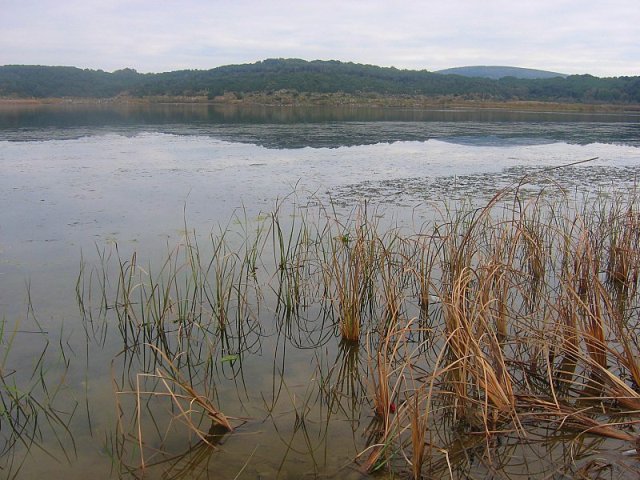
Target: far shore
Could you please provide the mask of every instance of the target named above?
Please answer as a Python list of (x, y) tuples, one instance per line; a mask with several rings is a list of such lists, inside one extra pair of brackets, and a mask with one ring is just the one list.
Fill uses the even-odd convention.
[(428, 110), (466, 110), (487, 109), (514, 110), (538, 112), (626, 113), (640, 113), (640, 104), (615, 104), (527, 101), (512, 100), (506, 101), (477, 98), (470, 99), (451, 96), (439, 97), (369, 94), (358, 95), (339, 93), (301, 93), (285, 91), (279, 91), (270, 93), (251, 93), (245, 94), (229, 93), (212, 98), (205, 96), (172, 96), (140, 97), (122, 96), (107, 98), (0, 98), (0, 108), (14, 106), (69, 105), (80, 105), (113, 106), (165, 104), (221, 105), (280, 107), (313, 107), (398, 108)]

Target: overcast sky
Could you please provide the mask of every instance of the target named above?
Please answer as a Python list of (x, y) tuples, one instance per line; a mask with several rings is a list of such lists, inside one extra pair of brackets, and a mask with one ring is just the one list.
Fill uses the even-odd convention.
[(248, 63), (274, 57), (349, 61), (401, 68), (434, 70), (465, 65), (508, 65), (544, 69), (564, 73), (589, 73), (600, 76), (640, 75), (640, 0), (513, 0), (369, 1), (239, 0), (228, 1), (208, 0), (0, 0), (0, 64), (68, 65), (111, 71), (129, 66), (143, 72), (157, 72), (181, 69), (207, 69), (226, 64)]

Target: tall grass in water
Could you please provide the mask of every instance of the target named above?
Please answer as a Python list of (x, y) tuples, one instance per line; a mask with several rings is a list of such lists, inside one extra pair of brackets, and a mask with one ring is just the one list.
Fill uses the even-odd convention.
[(507, 335), (506, 297), (509, 287), (505, 279), (511, 265), (503, 263), (502, 257), (506, 251), (507, 261), (513, 257), (509, 252), (509, 223), (499, 222), (496, 230), (490, 217), (497, 196), (487, 207), (474, 213), (468, 220), (464, 217), (456, 219), (451, 223), (448, 235), (444, 237), (444, 259), (447, 276), (441, 287), (440, 296), (443, 302), (443, 314), (450, 361), (455, 367), (450, 370), (448, 382), (453, 391), (456, 416), (489, 432), (494, 428), (499, 417), (505, 415), (512, 416), (515, 401), (512, 384), (500, 343)]
[[(135, 397), (135, 425), (132, 431), (126, 430), (120, 422), (121, 436), (135, 438), (140, 456), (139, 468), (144, 470), (150, 462), (145, 457), (145, 452), (151, 450), (154, 454), (163, 453), (152, 450), (153, 439), (147, 440), (145, 436), (142, 415), (145, 408), (153, 398), (168, 399), (171, 405), (172, 417), (170, 421), (153, 419), (157, 425), (168, 423), (168, 429), (173, 428), (175, 423), (181, 423), (203, 443), (215, 448), (215, 442), (208, 433), (212, 430), (216, 431), (229, 432), (233, 431), (233, 427), (228, 417), (216, 407), (211, 399), (212, 395), (211, 391), (199, 392), (193, 387), (193, 378), (186, 378), (175, 363), (165, 353), (154, 346), (150, 346), (159, 359), (154, 373), (140, 373), (136, 376), (135, 387), (132, 391), (123, 390), (117, 392), (117, 396), (130, 395)], [(206, 390), (210, 390), (210, 386), (205, 386)], [(146, 389), (148, 385), (152, 387), (148, 390)]]
[[(55, 462), (72, 462), (77, 454), (75, 438), (70, 426), (77, 412), (78, 402), (67, 393), (66, 376), (70, 361), (69, 356), (62, 341), (51, 343), (51, 337), (56, 337), (43, 329), (35, 318), (29, 295), (26, 319), (11, 324), (4, 317), (0, 322), (0, 416), (0, 477), (9, 479), (20, 478), (22, 468), (28, 464), (32, 453), (42, 454)], [(24, 358), (25, 351), (32, 352), (33, 358)], [(28, 348), (21, 348), (21, 342), (27, 343)]]
[[(282, 203), (253, 233), (243, 225), (239, 234), (229, 227), (213, 238), (207, 251), (193, 239), (171, 253), (159, 273), (152, 276), (150, 267), (140, 268), (136, 254), (118, 262), (115, 296), (97, 293), (90, 298), (107, 299), (99, 311), (115, 313), (126, 350), (149, 358), (119, 390), (173, 399), (173, 419), (187, 419), (192, 411), (180, 408), (188, 396), (204, 417), (229, 429), (219, 418), (238, 413), (214, 406), (216, 372), (225, 359), (264, 354), (258, 347), (262, 338), (274, 330), (286, 341), (322, 356), (323, 349), (339, 351), (337, 365), (320, 372), (326, 404), (347, 415), (354, 426), (362, 415), (370, 417), (359, 460), (366, 471), (385, 468), (417, 478), (442, 474), (465, 476), (471, 468), (471, 450), (491, 468), (501, 459), (526, 455), (529, 439), (545, 428), (634, 442), (637, 434), (633, 428), (640, 405), (640, 376), (637, 310), (639, 306), (637, 284), (639, 230), (634, 193), (609, 199), (549, 198), (542, 193), (525, 198), (523, 190), (503, 191), (480, 210), (464, 205), (449, 209), (416, 232), (405, 233), (391, 226), (383, 228), (364, 205), (344, 215), (329, 207), (293, 208), (294, 216), (285, 217)], [(186, 424), (202, 443), (207, 441), (206, 431), (192, 419)], [(298, 344), (285, 333), (295, 327), (310, 334)], [(562, 467), (569, 474), (578, 468), (570, 457)], [(90, 300), (82, 302), (83, 312), (91, 312)], [(134, 388), (141, 378), (151, 389)], [(291, 384), (283, 375), (272, 383)], [(369, 402), (360, 400), (368, 384)], [(312, 311), (323, 317), (317, 328)], [(620, 412), (631, 418), (618, 425)], [(345, 395), (359, 398), (345, 403)]]
[[(176, 452), (164, 451), (165, 438), (194, 436), (202, 444), (213, 446), (214, 442), (208, 433), (211, 427), (232, 431), (231, 422), (216, 405), (216, 380), (221, 370), (233, 364), (233, 371), (241, 371), (242, 356), (260, 350), (261, 326), (256, 319), (260, 293), (256, 287), (265, 231), (261, 220), (249, 228), (248, 223), (236, 222), (242, 232), (226, 229), (204, 241), (189, 232), (177, 247), (169, 251), (157, 271), (151, 261), (147, 267), (139, 266), (141, 254), (133, 251), (127, 259), (117, 246), (113, 257), (101, 257), (102, 263), (92, 270), (85, 267), (78, 282), (80, 292), (88, 291), (90, 286), (103, 290), (86, 296), (80, 306), (86, 321), (96, 323), (102, 318), (105, 330), (116, 326), (122, 340), (122, 352), (114, 359), (113, 382), (117, 400), (118, 429), (111, 443), (112, 454), (126, 466), (145, 467), (159, 458), (167, 459)], [(91, 298), (105, 299), (106, 307), (91, 305)], [(110, 278), (108, 282), (92, 282), (92, 278)], [(170, 412), (169, 416), (158, 414), (163, 408)], [(114, 282), (110, 272), (116, 272)]]
[(327, 230), (330, 237), (328, 241), (329, 245), (328, 258), (324, 263), (325, 279), (332, 302), (335, 306), (339, 320), (339, 328), (342, 338), (347, 341), (359, 342), (363, 320), (367, 308), (372, 309), (374, 281), (376, 273), (375, 269), (378, 252), (376, 236), (375, 224), (368, 215), (365, 205), (362, 209), (356, 210), (354, 220), (349, 219), (344, 223), (337, 220), (333, 229)]
[(608, 238), (607, 281), (619, 290), (628, 291), (632, 296), (636, 292), (640, 275), (640, 260), (638, 254), (640, 243), (640, 214), (637, 210), (636, 202), (630, 202), (623, 211), (621, 207), (612, 209), (609, 213), (608, 223), (610, 227)]

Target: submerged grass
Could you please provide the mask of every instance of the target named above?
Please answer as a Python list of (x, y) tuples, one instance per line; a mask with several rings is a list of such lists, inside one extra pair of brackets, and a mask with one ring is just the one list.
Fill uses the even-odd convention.
[[(24, 323), (18, 321), (12, 325), (2, 318), (0, 325), (0, 477), (10, 479), (19, 478), (22, 469), (34, 454), (43, 455), (56, 462), (72, 462), (76, 457), (76, 444), (70, 427), (78, 406), (77, 400), (67, 394), (65, 380), (70, 361), (61, 334), (57, 345), (50, 340), (56, 336), (44, 331), (35, 317), (29, 295), (27, 314)], [(27, 339), (28, 349), (24, 349), (32, 353), (32, 358), (25, 358), (23, 348), (16, 347)]]
[[(116, 249), (116, 275), (110, 274), (107, 256), (94, 272), (84, 268), (76, 286), (82, 312), (93, 333), (98, 318), (115, 323), (122, 338), (125, 372), (116, 383), (118, 392), (133, 392), (137, 402), (119, 403), (119, 417), (128, 416), (137, 433), (123, 427), (117, 450), (123, 459), (125, 446), (138, 450), (141, 468), (148, 464), (143, 455), (152, 443), (145, 432), (156, 431), (160, 438), (153, 448), (162, 449), (167, 437), (141, 396), (170, 398), (172, 426), (179, 420), (204, 445), (211, 443), (195, 413), (227, 431), (234, 430), (227, 415), (239, 415), (239, 406), (216, 401), (216, 382), (224, 365), (237, 362), (242, 377), (242, 360), (261, 353), (261, 339), (274, 334), (297, 347), (312, 350), (317, 359), (324, 348), (337, 351), (335, 366), (318, 362), (321, 379), (317, 401), (328, 406), (326, 416), (342, 415), (355, 425), (362, 414), (370, 418), (367, 428), (353, 427), (363, 434), (358, 460), (365, 471), (386, 469), (416, 479), (441, 475), (464, 477), (474, 469), (490, 474), (515, 468), (509, 461), (566, 432), (566, 444), (587, 436), (600, 436), (628, 444), (625, 448), (636, 448), (640, 404), (639, 321), (640, 223), (635, 191), (585, 198), (551, 197), (543, 193), (524, 199), (517, 188), (500, 192), (485, 207), (455, 206), (414, 232), (380, 224), (380, 216), (364, 204), (346, 216), (324, 206), (278, 204), (271, 215), (255, 221), (242, 218), (240, 232), (228, 226), (204, 245), (189, 233), (180, 247), (170, 252), (158, 274), (139, 266), (136, 252), (124, 259)], [(586, 468), (561, 448), (552, 448), (549, 466), (568, 476)], [(278, 368), (274, 359), (272, 412), (282, 389), (288, 390), (284, 364)], [(313, 402), (306, 392), (304, 407), (293, 409), (310, 445), (305, 417)], [(241, 389), (252, 390), (252, 381), (243, 379)]]

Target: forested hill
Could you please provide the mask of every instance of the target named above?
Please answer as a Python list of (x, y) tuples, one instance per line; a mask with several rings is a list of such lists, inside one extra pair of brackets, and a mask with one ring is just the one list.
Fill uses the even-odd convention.
[(566, 74), (555, 72), (528, 68), (504, 66), (467, 66), (465, 67), (456, 67), (437, 71), (436, 73), (445, 74), (452, 74), (461, 75), (469, 77), (479, 77), (495, 79), (499, 79), (505, 77), (512, 77), (524, 79), (541, 79), (559, 77), (567, 77)]
[(367, 94), (443, 96), (458, 96), (464, 98), (494, 100), (527, 100), (594, 103), (640, 103), (640, 77), (597, 78), (590, 75), (576, 75), (544, 79), (522, 79), (507, 77), (499, 79), (473, 78), (457, 75), (446, 75), (425, 71), (403, 70), (335, 61), (307, 61), (295, 59), (271, 59), (251, 64), (225, 66), (207, 70), (186, 70), (163, 73), (141, 74), (131, 69), (118, 70), (112, 73), (68, 67), (26, 66), (13, 65), (0, 67), (0, 97), (11, 98), (85, 97), (106, 98), (124, 95), (137, 97), (156, 96), (207, 96), (211, 99), (230, 91), (238, 94), (254, 92), (268, 93), (280, 90), (296, 92)]

